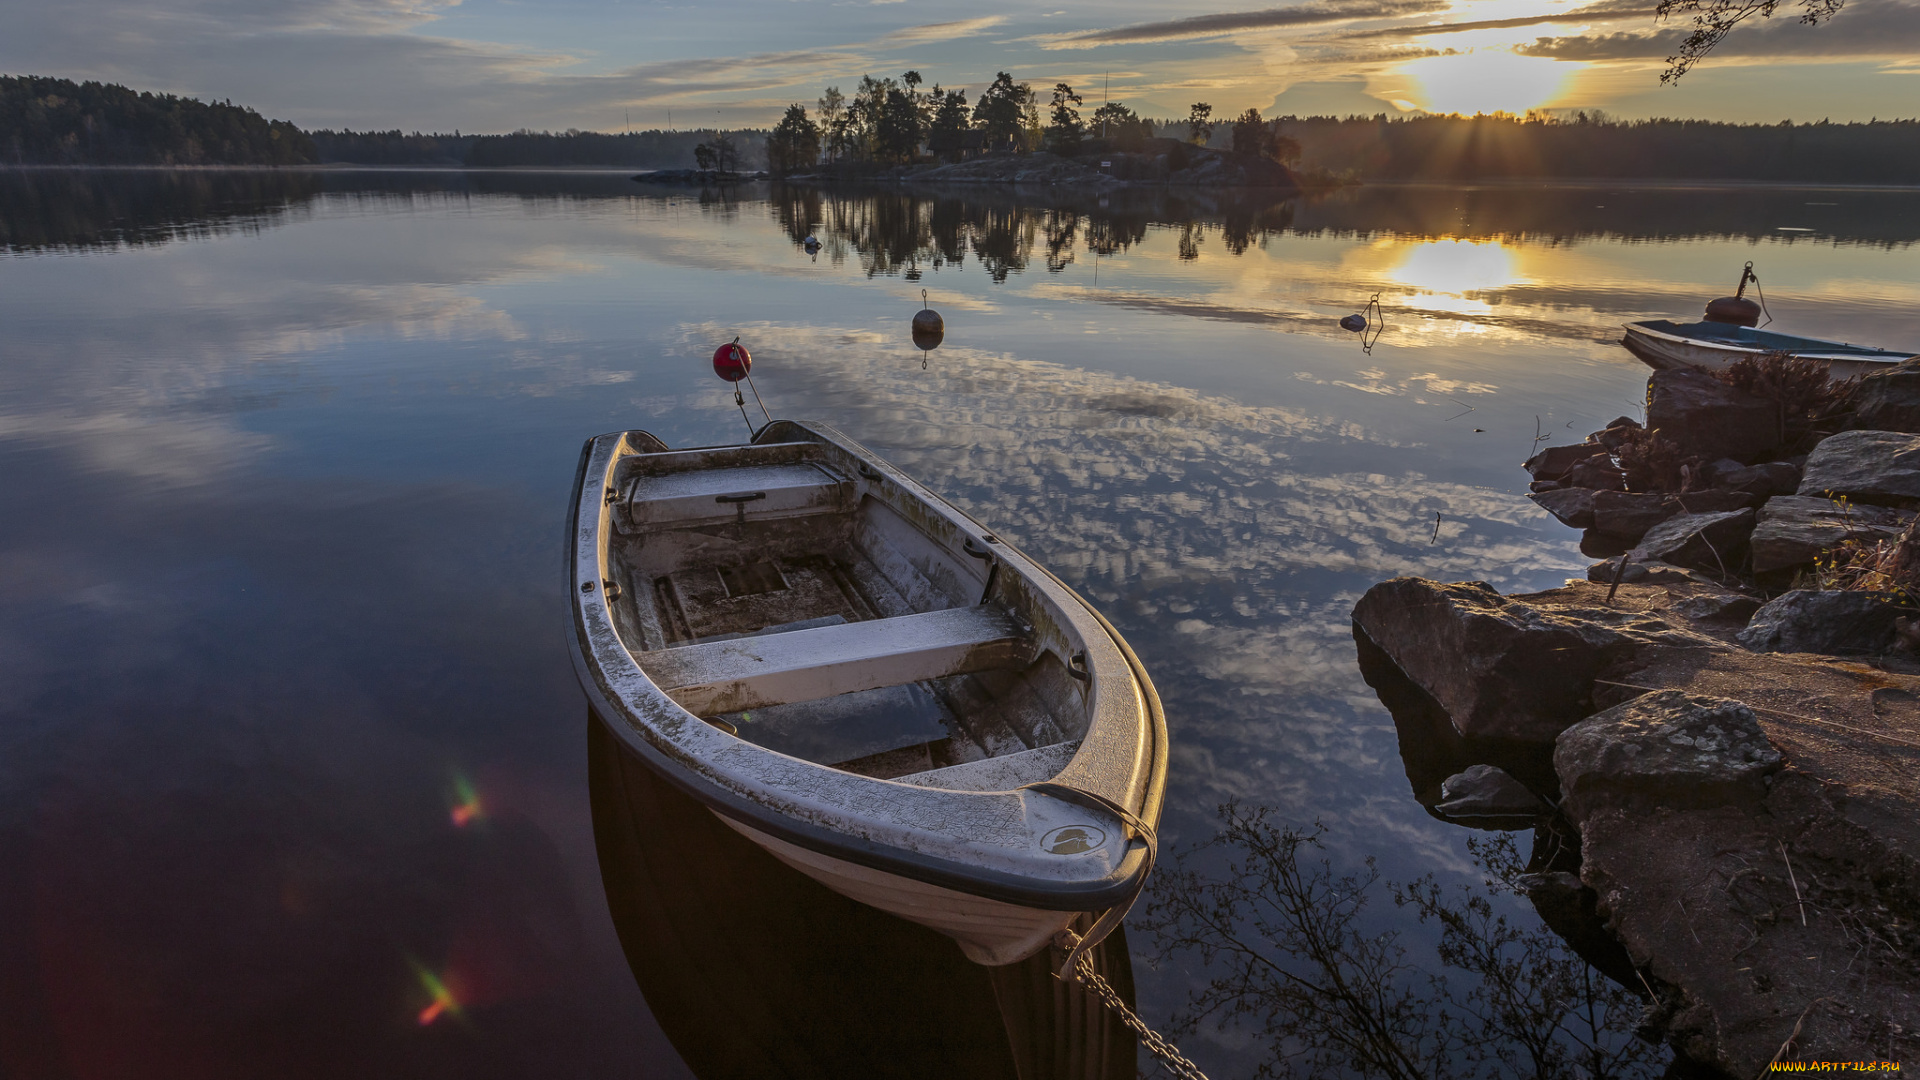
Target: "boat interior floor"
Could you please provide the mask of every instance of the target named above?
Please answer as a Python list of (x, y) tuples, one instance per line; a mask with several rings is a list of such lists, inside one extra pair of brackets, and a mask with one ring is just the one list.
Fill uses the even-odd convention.
[[(617, 589), (616, 622), (650, 679), (685, 709), (761, 747), (858, 774), (960, 790), (1003, 790), (1053, 776), (1070, 760), (1087, 723), (1084, 690), (1056, 657), (1031, 647), (1031, 629), (1005, 607), (980, 603), (977, 583), (969, 596), (936, 586), (922, 570), (932, 543), (875, 501), (830, 513), (767, 515), (758, 499), (729, 506), (728, 519), (639, 531), (609, 551)], [(688, 483), (654, 485), (671, 497), (684, 497)], [(693, 489), (710, 507), (716, 498), (708, 489)]]

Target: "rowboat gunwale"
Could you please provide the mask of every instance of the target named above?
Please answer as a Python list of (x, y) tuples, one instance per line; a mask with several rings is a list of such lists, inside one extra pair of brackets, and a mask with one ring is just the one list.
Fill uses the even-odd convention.
[[(630, 433), (616, 432), (590, 438), (583, 446), (571, 499), (568, 567), (574, 619), (569, 652), (594, 712), (616, 737), (662, 778), (726, 818), (807, 850), (903, 878), (1019, 906), (1052, 911), (1100, 911), (1136, 896), (1151, 865), (1150, 847), (1109, 814), (1040, 791), (962, 792), (860, 776), (777, 753), (725, 735), (680, 708), (646, 677), (614, 628), (604, 589), (581, 590), (584, 584), (607, 579), (608, 504), (599, 496)], [(919, 505), (966, 542), (988, 543), (1006, 569), (1042, 595), (1085, 645), (1094, 700), (1086, 740), (1058, 778), (1089, 772), (1081, 756), (1095, 754), (1093, 724), (1114, 703), (1139, 709), (1131, 791), (1116, 801), (1149, 825), (1157, 821), (1164, 796), (1168, 741), (1160, 701), (1138, 659), (1107, 620), (1049, 571), (936, 495), (827, 425), (781, 421), (763, 430), (750, 446), (784, 441), (797, 433), (857, 459), (878, 474), (872, 490)], [(1093, 821), (1112, 839), (1106, 860), (1051, 860), (973, 847), (940, 830), (875, 829), (872, 822), (774, 792), (743, 790), (740, 771), (715, 770), (715, 758), (722, 752), (733, 762), (777, 758), (786, 774), (890, 806), (968, 808), (997, 815), (1005, 823), (1016, 813), (1035, 839), (1060, 823)]]

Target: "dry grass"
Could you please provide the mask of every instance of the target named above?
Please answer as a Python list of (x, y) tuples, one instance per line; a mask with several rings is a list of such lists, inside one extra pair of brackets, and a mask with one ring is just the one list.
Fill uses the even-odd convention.
[[(1920, 518), (1916, 518), (1896, 539), (1878, 541), (1848, 540), (1827, 552), (1816, 565), (1815, 574), (1819, 588), (1896, 593), (1909, 602), (1920, 595)], [(1845, 496), (1832, 500), (1844, 510), (1849, 505)]]

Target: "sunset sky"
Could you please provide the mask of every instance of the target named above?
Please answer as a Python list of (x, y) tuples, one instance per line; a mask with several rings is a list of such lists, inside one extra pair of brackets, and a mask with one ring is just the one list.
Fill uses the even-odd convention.
[(1208, 101), (1219, 115), (1256, 107), (1271, 115), (1596, 108), (1622, 117), (1681, 116), (1743, 121), (1920, 117), (1920, 0), (1850, 0), (1831, 24), (1806, 28), (1786, 3), (1772, 20), (1740, 29), (1679, 86), (1660, 86), (1658, 76), (1681, 33), (1653, 20), (1654, 0), (1315, 0), (1267, 9), (1225, 9), (1216, 1), (1007, 4), (934, 5), (910, 0), (731, 0), (701, 4), (605, 0), (0, 0), (0, 73), (91, 78), (248, 105), (308, 127), (399, 127), (410, 130), (618, 129), (681, 126), (766, 124), (790, 101), (812, 102), (824, 86), (916, 68), (931, 82), (976, 90), (1002, 69), (1039, 87), (1070, 81), (1095, 105), (1105, 92), (1152, 116), (1184, 115), (1189, 102)]

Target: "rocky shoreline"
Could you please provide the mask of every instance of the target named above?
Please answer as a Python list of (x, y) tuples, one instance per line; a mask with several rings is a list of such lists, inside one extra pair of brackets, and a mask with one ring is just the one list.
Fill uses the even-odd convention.
[(1685, 1064), (1750, 1079), (1774, 1062), (1920, 1059), (1920, 634), (1912, 601), (1920, 579), (1920, 366), (1905, 365), (1852, 384), (1829, 384), (1820, 370), (1777, 356), (1723, 373), (1654, 372), (1646, 425), (1622, 418), (1578, 445), (1543, 449), (1527, 462), (1535, 500), (1569, 526), (1586, 530), (1582, 549), (1601, 561), (1561, 589), (1504, 597), (1487, 585), (1400, 578), (1373, 586), (1353, 610), (1362, 672), (1393, 713), (1414, 795), (1438, 817), (1474, 828), (1536, 828), (1529, 894), (1545, 920), (1603, 972), (1649, 999), (1644, 1034), (1668, 1040)]

